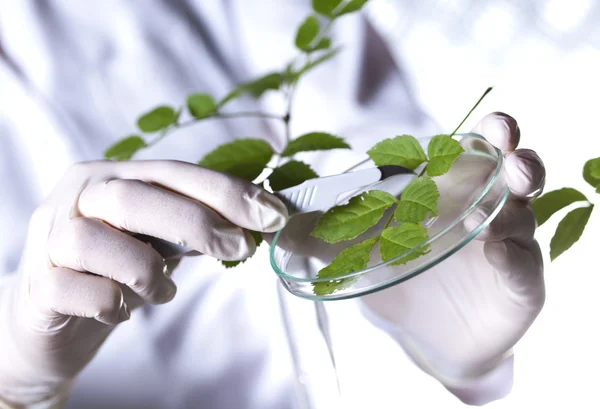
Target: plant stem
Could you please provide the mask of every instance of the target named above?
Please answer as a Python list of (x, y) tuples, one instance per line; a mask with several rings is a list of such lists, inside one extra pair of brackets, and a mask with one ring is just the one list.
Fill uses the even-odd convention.
[(202, 121), (210, 119), (243, 118), (252, 118), (250, 117), (258, 118), (277, 119), (285, 122), (286, 118), (285, 116), (263, 112), (253, 112), (249, 111), (247, 112), (219, 113), (200, 119), (192, 119), (184, 122), (171, 125), (161, 131), (158, 137), (148, 143), (147, 147), (153, 146), (162, 140), (163, 138), (176, 129), (183, 128), (194, 125)]
[(285, 120), (285, 116), (274, 114), (262, 112), (239, 112), (235, 113), (218, 113), (212, 117), (219, 118), (246, 118), (250, 117), (265, 118), (272, 119)]
[(172, 125), (168, 127), (163, 129), (159, 135), (159, 136), (154, 139), (148, 143), (146, 147), (148, 148), (153, 146), (159, 142), (172, 130), (173, 126), (174, 125)]
[(472, 108), (460, 123), (452, 133), (450, 137), (454, 136), (459, 129), (471, 114), (477, 107), (484, 98), (493, 88), (494, 87), (489, 87), (483, 94)]
[(283, 120), (285, 128), (286, 147), (282, 148), (285, 150), (288, 144), (291, 140), (291, 128), (290, 124), (291, 118), (291, 113), (293, 101), (294, 94), (296, 86), (296, 82), (289, 87), (287, 94), (287, 102), (286, 113), (284, 117), (283, 116)]

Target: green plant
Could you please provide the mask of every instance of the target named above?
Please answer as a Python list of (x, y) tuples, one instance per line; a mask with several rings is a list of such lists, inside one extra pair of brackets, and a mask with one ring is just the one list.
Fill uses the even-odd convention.
[[(210, 119), (259, 117), (280, 121), (284, 125), (287, 144), (281, 152), (277, 152), (264, 140), (251, 138), (241, 139), (219, 146), (199, 161), (199, 165), (243, 178), (256, 183), (268, 183), (273, 190), (281, 190), (319, 176), (308, 164), (293, 159), (298, 152), (351, 148), (342, 138), (325, 132), (311, 132), (292, 139), (290, 128), (294, 92), (301, 78), (314, 69), (337, 55), (339, 48), (333, 48), (329, 33), (335, 21), (342, 16), (359, 11), (369, 0), (313, 0), (312, 5), (315, 14), (308, 16), (296, 30), (295, 45), (301, 54), (280, 71), (268, 73), (260, 78), (241, 83), (218, 101), (214, 96), (204, 93), (193, 93), (186, 98), (185, 108), (161, 105), (140, 116), (137, 121), (137, 126), (141, 134), (128, 135), (105, 150), (105, 159), (123, 161), (132, 159), (138, 151), (155, 145), (175, 131)], [(251, 112), (229, 112), (226, 107), (231, 101), (244, 96), (259, 98), (264, 94), (273, 91), (282, 92), (287, 101), (285, 113)], [(224, 262), (225, 267), (233, 267), (240, 262)], [(272, 172), (265, 178), (259, 178), (266, 169)], [(180, 120), (184, 111), (190, 116), (189, 120)], [(255, 239), (261, 235), (254, 234)]]
[[(185, 107), (159, 106), (138, 117), (137, 126), (141, 134), (129, 135), (105, 150), (105, 159), (123, 161), (130, 160), (141, 150), (155, 145), (178, 129), (197, 124), (209, 119), (258, 117), (279, 121), (285, 126), (286, 146), (278, 153), (263, 139), (253, 138), (240, 139), (219, 146), (199, 160), (198, 165), (240, 177), (258, 184), (263, 184), (276, 191), (297, 185), (319, 175), (307, 164), (294, 158), (300, 152), (350, 148), (343, 138), (324, 132), (311, 132), (292, 139), (290, 127), (294, 92), (303, 76), (335, 56), (341, 49), (333, 48), (329, 32), (338, 18), (361, 9), (369, 0), (312, 0), (314, 14), (306, 18), (296, 31), (295, 45), (301, 54), (278, 72), (272, 72), (253, 80), (242, 83), (218, 100), (206, 93), (193, 93), (186, 98)], [(352, 199), (347, 205), (334, 207), (324, 214), (312, 234), (329, 242), (348, 240), (356, 237), (378, 222), (389, 207), (396, 206), (381, 235), (351, 247), (338, 255), (330, 265), (320, 271), (319, 276), (324, 277), (345, 274), (365, 267), (374, 246), (379, 243), (383, 259), (388, 260), (427, 240), (427, 231), (420, 224), (429, 216), (436, 216), (439, 193), (432, 177), (444, 175), (464, 149), (452, 137), (491, 88), (484, 94), (451, 135), (438, 135), (431, 140), (426, 154), (414, 136), (402, 135), (377, 143), (368, 153), (376, 165), (400, 165), (414, 170), (424, 164), (418, 178), (407, 186), (400, 200), (382, 191), (370, 191)], [(282, 92), (287, 101), (285, 113), (255, 112), (230, 112), (226, 106), (233, 100), (246, 96), (257, 98), (271, 91)], [(315, 287), (316, 292), (336, 291), (346, 283), (332, 283)], [(428, 249), (421, 249), (395, 263), (403, 263), (427, 253)], [(228, 269), (243, 261), (222, 262)], [(252, 232), (258, 245), (262, 239), (260, 233)], [(182, 115), (187, 115), (190, 119), (182, 120)], [(271, 173), (262, 177), (267, 169)]]
[[(560, 222), (550, 242), (550, 253), (551, 261), (553, 261), (563, 253), (573, 246), (580, 238), (588, 222), (594, 208), (594, 204), (588, 200), (584, 194), (573, 188), (564, 188), (548, 192), (536, 199), (532, 204), (538, 227), (543, 224), (557, 212), (566, 207), (576, 203), (584, 205), (571, 210)], [(600, 156), (599, 158), (591, 159), (586, 162), (582, 171), (584, 180), (595, 189), (595, 193), (600, 193)]]
[(459, 142), (452, 138), (465, 121), (492, 88), (488, 88), (462, 121), (450, 135), (436, 135), (429, 142), (426, 154), (417, 139), (410, 135), (402, 135), (381, 141), (367, 152), (376, 165), (397, 165), (413, 170), (424, 164), (417, 178), (413, 179), (403, 190), (400, 199), (384, 191), (372, 190), (351, 198), (347, 204), (334, 207), (322, 215), (311, 234), (329, 243), (352, 240), (380, 222), (387, 210), (394, 206), (395, 210), (390, 213), (379, 236), (367, 239), (344, 250), (333, 259), (331, 263), (318, 272), (317, 278), (332, 278), (331, 280), (313, 283), (313, 292), (317, 295), (327, 295), (351, 286), (358, 277), (339, 279), (334, 278), (362, 270), (367, 267), (372, 250), (379, 244), (379, 253), (383, 261), (391, 260), (414, 248), (411, 253), (394, 261), (392, 265), (404, 264), (429, 253), (429, 246), (416, 247), (429, 240), (426, 228), (421, 225), (429, 216), (434, 217), (438, 214), (439, 191), (433, 177), (441, 176), (448, 172), (454, 162), (464, 151)]

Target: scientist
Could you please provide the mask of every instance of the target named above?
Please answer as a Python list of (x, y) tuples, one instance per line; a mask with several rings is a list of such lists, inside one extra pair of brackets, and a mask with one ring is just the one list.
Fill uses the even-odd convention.
[[(176, 0), (137, 1), (11, 0), (0, 3), (0, 406), (11, 408), (293, 408), (292, 370), (277, 307), (273, 274), (264, 257), (248, 262), (243, 275), (224, 270), (212, 257), (198, 256), (166, 263), (156, 250), (127, 233), (141, 233), (185, 244), (203, 254), (224, 259), (242, 259), (255, 252), (255, 243), (241, 228), (273, 232), (285, 225), (288, 214), (280, 201), (256, 186), (192, 164), (216, 146), (239, 137), (261, 137), (277, 147), (283, 142), (283, 131), (267, 119), (212, 121), (171, 136), (138, 158), (149, 160), (124, 163), (98, 161), (107, 146), (132, 131), (136, 115), (160, 103), (180, 104), (190, 92), (201, 91), (220, 97), (242, 81), (280, 67), (294, 55), (292, 28), (310, 12), (310, 1)], [(370, 320), (393, 337), (415, 363), (467, 404), (482, 404), (506, 396), (512, 384), (512, 348), (540, 313), (545, 297), (541, 251), (533, 237), (536, 223), (527, 202), (542, 190), (545, 168), (535, 152), (517, 148), (521, 135), (516, 121), (507, 114), (495, 113), (485, 116), (474, 128), (504, 152), (511, 198), (469, 252), (465, 250), (398, 289), (394, 300), (365, 299)], [(334, 31), (334, 40), (346, 46), (344, 53), (307, 77), (299, 88), (293, 118), (293, 134), (321, 128), (345, 136), (354, 152), (333, 152), (313, 163), (321, 175), (339, 172), (364, 157), (364, 151), (378, 140), (404, 132), (427, 136), (440, 131), (419, 107), (407, 79), (364, 14), (342, 20)], [(281, 102), (271, 95), (261, 102), (244, 98), (231, 106), (237, 110), (282, 110)], [(486, 218), (485, 209), (473, 217)], [(427, 308), (418, 307), (426, 298)]]

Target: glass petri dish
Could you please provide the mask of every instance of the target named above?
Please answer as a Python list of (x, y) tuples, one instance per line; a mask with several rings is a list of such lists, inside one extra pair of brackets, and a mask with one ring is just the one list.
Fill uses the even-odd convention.
[[(482, 135), (471, 133), (454, 135), (465, 150), (456, 160), (447, 174), (434, 178), (439, 190), (438, 215), (421, 223), (428, 231), (428, 239), (394, 258), (383, 262), (379, 255), (379, 244), (375, 246), (370, 255), (370, 260), (366, 268), (352, 273), (334, 277), (318, 278), (318, 271), (326, 266), (343, 250), (366, 239), (380, 235), (393, 207), (387, 210), (380, 222), (353, 240), (330, 244), (310, 234), (322, 214), (328, 210), (295, 215), (290, 218), (288, 224), (275, 235), (270, 247), (270, 263), (286, 289), (296, 296), (317, 301), (342, 300), (372, 293), (406, 281), (426, 271), (457, 252), (481, 232), (496, 216), (506, 201), (509, 191), (503, 170), (503, 153), (484, 139)], [(406, 183), (406, 177), (394, 176), (369, 187), (365, 190), (382, 190), (399, 197)], [(403, 264), (394, 266), (395, 262), (426, 247), (429, 253)], [(468, 217), (483, 207), (487, 216), (477, 223), (472, 222), (477, 219)], [(369, 160), (355, 167), (351, 171), (376, 166)], [(426, 151), (432, 137), (418, 140)], [(322, 287), (332, 285), (333, 291), (324, 294)], [(318, 286), (321, 290), (315, 291)]]

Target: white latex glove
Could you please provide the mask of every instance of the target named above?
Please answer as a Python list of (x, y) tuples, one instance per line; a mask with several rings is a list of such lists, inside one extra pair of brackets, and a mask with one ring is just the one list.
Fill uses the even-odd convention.
[[(481, 404), (505, 396), (512, 385), (512, 348), (528, 329), (542, 308), (545, 298), (542, 254), (533, 236), (537, 224), (529, 205), (529, 198), (540, 194), (545, 180), (545, 169), (540, 159), (532, 150), (516, 150), (521, 135), (515, 119), (501, 113), (493, 113), (483, 118), (473, 130), (503, 151), (505, 156), (505, 174), (511, 193), (504, 207), (487, 228), (473, 241), (446, 260), (422, 274), (399, 285), (361, 298), (367, 316), (396, 339), (421, 368), (439, 380), (460, 399), (469, 404)], [(465, 224), (479, 224), (490, 212), (481, 207)], [(469, 188), (455, 185), (454, 189)]]
[(58, 408), (67, 397), (74, 378), (94, 356), (115, 325), (130, 318), (130, 309), (145, 303), (162, 304), (174, 299), (176, 289), (162, 256), (149, 245), (132, 237), (128, 232), (144, 234), (187, 246), (199, 252), (224, 260), (241, 260), (253, 254), (256, 247), (253, 239), (243, 228), (265, 232), (273, 232), (283, 227), (287, 218), (287, 209), (276, 197), (251, 183), (187, 163), (172, 161), (135, 161), (122, 163), (98, 162), (78, 164), (71, 168), (44, 203), (38, 208), (31, 219), (27, 242), (17, 274), (0, 280), (0, 401), (21, 408)]

